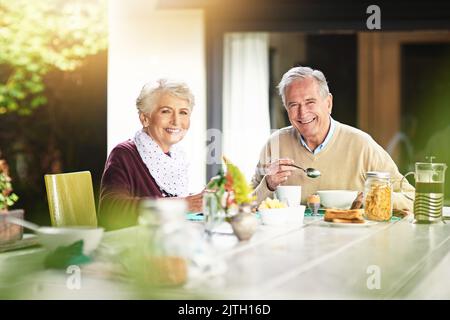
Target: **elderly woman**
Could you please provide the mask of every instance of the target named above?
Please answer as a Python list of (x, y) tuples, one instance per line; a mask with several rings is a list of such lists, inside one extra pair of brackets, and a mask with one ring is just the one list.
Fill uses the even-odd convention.
[(189, 211), (200, 211), (202, 204), (202, 194), (188, 195), (188, 185), (187, 164), (184, 152), (177, 144), (183, 139), (190, 126), (190, 119), (194, 103), (194, 96), (185, 84), (163, 80), (159, 80), (156, 85), (145, 85), (136, 101), (140, 121), (143, 128), (136, 132), (133, 139), (120, 143), (112, 150), (106, 162), (101, 184), (99, 210), (99, 224), (107, 229), (115, 229), (133, 225), (137, 223), (139, 201), (143, 198), (180, 197), (186, 199)]

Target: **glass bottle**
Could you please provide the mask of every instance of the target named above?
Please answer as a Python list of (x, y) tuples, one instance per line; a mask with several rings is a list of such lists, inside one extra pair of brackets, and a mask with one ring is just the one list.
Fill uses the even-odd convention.
[(384, 172), (372, 171), (366, 173), (366, 178), (364, 192), (364, 216), (366, 219), (378, 221), (391, 221), (393, 204), (392, 201), (392, 186), (389, 172)]

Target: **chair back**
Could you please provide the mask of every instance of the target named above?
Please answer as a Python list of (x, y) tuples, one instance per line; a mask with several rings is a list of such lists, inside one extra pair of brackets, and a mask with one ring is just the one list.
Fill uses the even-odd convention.
[(91, 173), (88, 170), (81, 172), (77, 172), (57, 174), (50, 174), (44, 175), (48, 202), (52, 226), (90, 226), (97, 227), (97, 220)]

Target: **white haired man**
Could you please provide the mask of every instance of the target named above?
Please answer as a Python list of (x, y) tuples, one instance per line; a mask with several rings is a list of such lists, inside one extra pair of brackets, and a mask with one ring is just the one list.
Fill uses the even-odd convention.
[[(333, 98), (330, 92), (324, 75), (321, 71), (312, 69), (308, 67), (294, 67), (285, 73), (280, 82), (278, 88), (292, 126), (283, 128), (273, 133), (262, 150), (256, 172), (252, 180), (258, 202), (271, 195), (278, 185), (302, 185), (302, 204), (307, 197), (318, 190), (337, 189), (355, 190), (364, 191), (365, 173), (369, 171), (380, 171), (389, 172), (394, 183), (393, 203), (394, 209), (412, 211), (412, 202), (399, 192), (400, 181), (403, 177), (399, 172), (397, 166), (387, 152), (368, 134), (360, 130), (338, 122), (331, 117)], [(295, 163), (305, 168), (312, 167), (321, 171), (321, 177), (313, 180), (294, 168), (286, 165)], [(410, 192), (415, 189), (409, 184), (404, 181), (403, 190)]]

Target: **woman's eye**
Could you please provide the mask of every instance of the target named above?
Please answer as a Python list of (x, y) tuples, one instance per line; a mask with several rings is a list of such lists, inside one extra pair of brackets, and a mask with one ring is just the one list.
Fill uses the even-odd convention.
[(171, 112), (170, 111), (169, 109), (168, 109), (162, 109), (161, 112), (166, 114)]
[(181, 111), (180, 114), (183, 115), (187, 115), (190, 114), (186, 111)]

